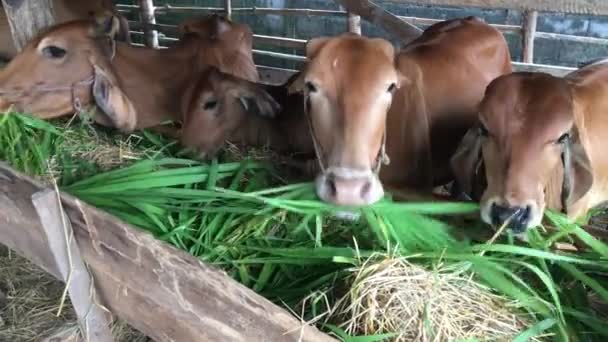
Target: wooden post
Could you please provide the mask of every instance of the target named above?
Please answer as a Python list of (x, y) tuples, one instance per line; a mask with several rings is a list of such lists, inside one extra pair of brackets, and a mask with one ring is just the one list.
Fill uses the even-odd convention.
[(156, 24), (155, 15), (155, 8), (153, 0), (139, 0), (140, 10), (140, 18), (146, 46), (155, 48), (159, 48), (158, 32), (149, 25)]
[[(361, 25), (361, 17), (357, 15), (347, 11), (347, 31), (353, 33), (360, 35), (362, 34)], [(342, 11), (346, 11), (345, 7), (340, 5), (339, 8)]]
[(357, 15), (350, 13), (348, 13), (347, 26), (349, 32), (354, 33), (360, 35), (362, 34), (361, 19), (361, 17)]
[(373, 2), (365, 0), (333, 0), (337, 3), (345, 8), (350, 13), (358, 15), (370, 22), (381, 27), (386, 31), (396, 36), (405, 45), (422, 34), (422, 30), (400, 19), (393, 14), (385, 10)]
[(41, 223), (46, 235), (50, 250), (54, 257), (54, 261), (63, 280), (66, 284), (72, 305), (73, 305), (79, 320), (80, 329), (85, 341), (104, 342), (112, 342), (113, 338), (110, 328), (110, 322), (105, 312), (96, 301), (98, 296), (90, 274), (82, 258), (74, 237), (74, 233), (69, 219), (61, 207), (59, 194), (52, 190), (45, 190), (32, 195), (32, 202), (40, 218)]
[(2, 2), (9, 24), (15, 46), (17, 51), (21, 51), (28, 41), (36, 35), (41, 30), (54, 24), (54, 18), (53, 9), (51, 0), (2, 0)]
[(522, 36), (522, 62), (527, 63), (533, 63), (534, 51), (534, 44), (536, 32), (538, 13), (537, 11), (525, 11), (523, 15)]
[(232, 4), (231, 0), (224, 0), (225, 15), (227, 19), (231, 19), (232, 13)]

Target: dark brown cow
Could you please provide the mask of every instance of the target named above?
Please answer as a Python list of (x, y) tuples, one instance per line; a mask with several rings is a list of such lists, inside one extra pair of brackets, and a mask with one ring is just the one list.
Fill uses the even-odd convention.
[[(55, 17), (55, 23), (57, 24), (80, 19), (86, 19), (98, 13), (108, 11), (118, 17), (120, 21), (120, 28), (115, 38), (120, 41), (130, 42), (129, 33), (129, 28), (127, 20), (116, 9), (111, 0), (53, 0), (52, 4)], [(5, 11), (1, 8), (0, 13), (0, 58), (7, 60), (12, 59), (17, 53), (12, 37), (8, 21)]]
[(222, 82), (212, 82), (208, 79), (201, 79), (188, 106), (184, 111), (186, 115), (184, 119), (182, 134), (183, 145), (195, 147), (197, 154), (202, 158), (212, 155), (228, 141), (249, 146), (267, 146), (279, 152), (288, 152), (304, 154), (310, 156), (313, 152), (312, 141), (308, 133), (308, 126), (303, 111), (303, 97), (301, 93), (289, 94), (289, 88), (293, 80), (299, 75), (295, 75), (283, 85), (278, 86), (270, 85), (259, 85), (279, 103), (281, 110), (274, 119), (255, 114), (255, 108), (250, 108), (253, 104), (241, 101), (228, 94)]
[(474, 183), (484, 184), (477, 179), (483, 177), (488, 181), (481, 200), (481, 217), (486, 223), (499, 225), (506, 224), (517, 233), (540, 224), (545, 208), (565, 211), (573, 219), (586, 214), (588, 210), (608, 200), (608, 154), (602, 151), (607, 143), (606, 134), (608, 127), (608, 63), (604, 61), (583, 68), (561, 79), (544, 73), (516, 73), (498, 78), (489, 85), (479, 111), (479, 124), (468, 132), (453, 159), (453, 166), (459, 182), (464, 190), (471, 192)]
[(131, 46), (123, 43), (116, 43), (110, 38), (118, 26), (118, 18), (112, 17), (100, 25), (94, 25), (89, 21), (75, 21), (55, 26), (32, 41), (0, 74), (0, 110), (5, 110), (12, 106), (17, 110), (29, 112), (41, 118), (52, 118), (72, 113), (81, 105), (95, 104), (102, 110), (95, 118), (99, 123), (127, 131), (155, 126), (167, 120), (181, 120), (181, 108), (200, 78), (215, 75), (212, 79), (221, 80), (226, 84), (230, 84), (227, 93), (242, 100), (254, 103), (262, 115), (273, 115), (277, 108), (276, 104), (268, 94), (251, 82), (213, 70), (212, 66), (221, 67), (222, 53), (213, 51), (217, 47), (206, 40), (190, 35), (173, 48), (159, 50)]
[(189, 35), (194, 34), (204, 39), (209, 39), (216, 49), (208, 53), (216, 53), (221, 50), (221, 55), (216, 56), (216, 60), (220, 61), (224, 65), (232, 65), (239, 66), (241, 70), (232, 70), (231, 73), (256, 83), (260, 77), (254, 62), (252, 53), (253, 33), (248, 25), (231, 21), (219, 15), (215, 14), (206, 17), (189, 19), (183, 22), (178, 26), (179, 34), (181, 39)]
[(501, 33), (476, 18), (450, 20), (432, 26), (396, 56), (392, 45), (385, 40), (365, 38), (347, 34), (338, 37), (312, 39), (307, 46), (307, 56), (310, 61), (298, 84), (304, 90), (322, 171), (317, 178), (317, 194), (325, 201), (343, 205), (357, 205), (373, 203), (383, 197), (383, 186), (377, 175), (381, 163), (387, 159), (383, 151), (385, 146), (391, 164), (381, 170), (380, 177), (383, 183), (400, 188), (430, 189), (434, 185), (445, 183), (451, 179), (449, 160), (459, 141), (476, 119), (477, 107), (483, 96), (486, 86), (495, 78), (511, 71), (508, 47)]

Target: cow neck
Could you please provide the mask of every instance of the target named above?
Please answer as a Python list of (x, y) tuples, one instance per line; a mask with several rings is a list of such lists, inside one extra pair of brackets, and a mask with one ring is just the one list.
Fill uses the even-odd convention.
[(304, 100), (302, 93), (290, 93), (288, 90), (293, 79), (289, 79), (285, 84), (280, 86), (270, 85), (265, 86), (265, 90), (280, 104), (282, 108), (279, 116), (273, 120), (278, 121), (283, 138), (283, 145), (292, 152), (310, 154), (314, 154), (314, 149), (312, 139), (307, 133), (307, 121), (303, 112)]
[(150, 117), (151, 121), (171, 119), (181, 120), (181, 111), (179, 97), (183, 95), (196, 77), (203, 72), (204, 68), (197, 61), (197, 54), (199, 47), (196, 41), (187, 41), (167, 49), (157, 49), (137, 47), (124, 43), (118, 43), (116, 55), (113, 64), (118, 78), (128, 96), (133, 100), (136, 107)]

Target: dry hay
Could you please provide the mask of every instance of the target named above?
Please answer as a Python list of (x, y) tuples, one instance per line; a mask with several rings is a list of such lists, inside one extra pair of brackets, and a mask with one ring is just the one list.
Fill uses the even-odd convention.
[(410, 263), (404, 258), (372, 258), (353, 272), (351, 290), (338, 302), (336, 310), (332, 316), (343, 323), (339, 326), (352, 335), (372, 335), (388, 333), (396, 333), (391, 341), (449, 341), (474, 339), (482, 341), (508, 341), (531, 325), (522, 315), (516, 313), (511, 309), (514, 305), (505, 299), (494, 294), (487, 288), (473, 281), (469, 272), (463, 267), (440, 267), (432, 271)]
[[(71, 158), (89, 161), (98, 166), (101, 172), (122, 166), (127, 162), (139, 160), (147, 156), (148, 151), (138, 146), (142, 139), (138, 134), (122, 135), (115, 132), (105, 132), (98, 129), (93, 125), (86, 122), (75, 123), (70, 119), (62, 119), (54, 120), (52, 123), (61, 129), (63, 136), (62, 149), (70, 154)], [(60, 161), (56, 160), (51, 161), (52, 170), (57, 168)]]
[[(59, 308), (61, 296), (65, 285), (37, 267), (26, 259), (16, 255), (6, 248), (0, 245), (0, 342), (23, 342), (40, 341), (58, 331), (76, 325), (76, 316), (73, 309), (69, 303), (64, 307), (60, 316), (56, 316)], [(133, 342), (143, 342), (151, 340), (122, 322), (118, 321), (112, 325), (113, 334), (116, 341)]]

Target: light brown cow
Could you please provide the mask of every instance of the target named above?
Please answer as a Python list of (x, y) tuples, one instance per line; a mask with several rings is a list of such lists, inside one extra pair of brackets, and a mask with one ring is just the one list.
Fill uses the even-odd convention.
[(608, 130), (608, 61), (587, 66), (562, 79), (541, 73), (516, 73), (498, 78), (489, 85), (479, 111), (479, 124), (468, 132), (453, 159), (453, 166), (459, 182), (463, 189), (470, 192), (474, 183), (479, 183), (478, 178), (486, 178), (487, 184), (481, 200), (481, 218), (489, 224), (503, 225), (506, 221), (513, 231), (518, 233), (540, 224), (545, 208), (565, 211), (571, 218), (578, 218), (590, 209), (608, 199), (608, 155), (604, 150), (608, 141), (605, 137)]
[(181, 39), (193, 33), (203, 39), (209, 39), (216, 48), (208, 53), (222, 53), (214, 58), (223, 64), (217, 66), (221, 69), (226, 69), (221, 66), (238, 66), (240, 70), (231, 69), (231, 73), (256, 83), (259, 79), (259, 75), (253, 59), (252, 51), (253, 37), (253, 33), (248, 25), (241, 23), (236, 23), (216, 14), (204, 17), (187, 19), (178, 26), (179, 35)]
[(365, 38), (348, 34), (333, 38), (319, 38), (311, 40), (307, 46), (307, 56), (310, 61), (299, 83), (304, 90), (322, 171), (317, 178), (317, 194), (325, 201), (343, 205), (359, 205), (372, 203), (383, 197), (383, 185), (377, 174), (384, 157), (384, 146), (390, 158), (390, 165), (382, 169), (380, 175), (382, 182), (396, 188), (431, 189), (433, 185), (445, 183), (450, 180), (449, 160), (458, 143), (468, 128), (475, 122), (478, 105), (488, 84), (495, 78), (511, 71), (508, 47), (501, 33), (476, 18), (468, 18), (448, 21), (431, 26), (417, 39), (396, 55), (392, 45), (385, 40)]
[[(52, 3), (55, 19), (55, 23), (57, 24), (79, 19), (86, 19), (100, 12), (109, 11), (118, 17), (120, 21), (120, 28), (115, 38), (120, 41), (130, 42), (129, 33), (129, 28), (127, 20), (116, 9), (111, 0), (53, 0)], [(12, 59), (17, 53), (12, 37), (7, 17), (4, 10), (0, 8), (0, 58), (7, 60)]]
[(303, 97), (301, 93), (289, 94), (289, 87), (298, 74), (296, 74), (282, 86), (258, 84), (277, 101), (281, 107), (281, 111), (273, 118), (264, 117), (255, 113), (255, 108), (249, 108), (254, 105), (237, 100), (227, 94), (224, 83), (202, 78), (194, 91), (194, 96), (186, 109), (181, 138), (184, 146), (194, 147), (198, 155), (202, 158), (214, 155), (227, 141), (248, 146), (262, 147), (267, 146), (278, 152), (288, 152), (310, 157), (314, 154), (311, 137), (308, 133), (308, 126), (303, 111)]
[(114, 16), (100, 25), (94, 25), (89, 21), (76, 21), (58, 25), (37, 37), (0, 73), (0, 110), (5, 110), (11, 106), (18, 110), (32, 113), (41, 118), (51, 118), (73, 113), (79, 105), (96, 104), (102, 111), (94, 119), (100, 123), (128, 132), (133, 130), (155, 126), (166, 120), (181, 120), (183, 103), (188, 103), (194, 87), (200, 78), (215, 75), (212, 79), (220, 79), (227, 85), (226, 93), (239, 99), (253, 103), (262, 115), (273, 115), (278, 107), (271, 97), (253, 83), (220, 72), (210, 67), (219, 65), (217, 58), (222, 58), (221, 53), (206, 53), (215, 47), (207, 41), (194, 36), (187, 37), (173, 48), (160, 50), (132, 46), (124, 43), (115, 43), (110, 37), (117, 30), (118, 22)]

